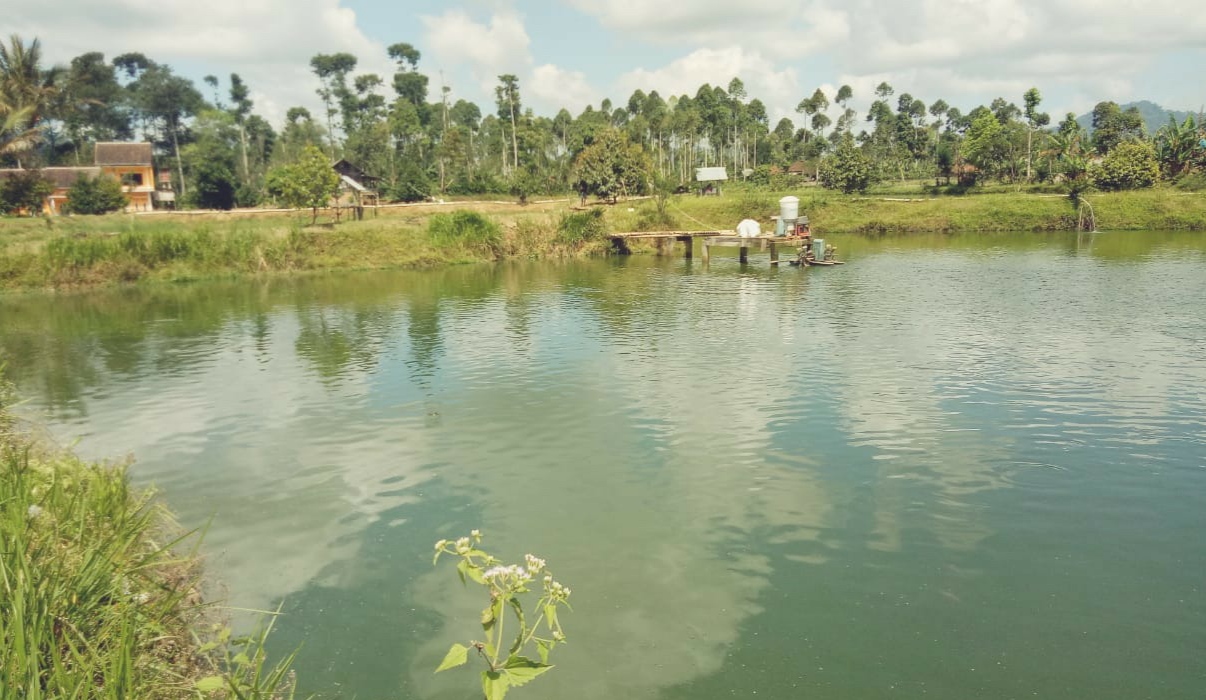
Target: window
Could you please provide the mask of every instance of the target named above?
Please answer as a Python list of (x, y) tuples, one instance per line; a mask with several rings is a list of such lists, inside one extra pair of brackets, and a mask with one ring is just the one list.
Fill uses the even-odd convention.
[(141, 186), (143, 183), (143, 177), (141, 173), (124, 173), (121, 178), (122, 184), (126, 186)]

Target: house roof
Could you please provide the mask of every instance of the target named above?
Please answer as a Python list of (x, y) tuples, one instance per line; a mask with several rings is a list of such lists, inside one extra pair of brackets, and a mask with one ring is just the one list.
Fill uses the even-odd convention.
[(340, 178), (343, 185), (357, 192), (363, 193), (368, 191), (368, 189), (352, 178), (346, 175), (340, 175)]
[(90, 178), (95, 178), (103, 175), (100, 167), (48, 167), (40, 170), (41, 175), (53, 183), (56, 188), (68, 188), (82, 176)]
[(341, 175), (349, 177), (358, 182), (370, 184), (380, 181), (381, 178), (374, 176), (368, 174), (355, 165), (346, 160), (341, 158), (332, 164), (332, 168)]
[(152, 144), (148, 143), (113, 142), (98, 142), (95, 146), (95, 165), (100, 166), (133, 165), (152, 165)]
[(36, 173), (46, 180), (50, 181), (56, 188), (65, 189), (70, 187), (81, 175), (91, 178), (101, 177), (103, 171), (98, 167), (47, 167), (36, 170), (29, 170), (22, 168), (14, 168), (0, 169), (0, 178), (13, 178), (28, 172)]
[(713, 167), (699, 167), (695, 168), (695, 180), (698, 182), (723, 181), (728, 179), (727, 172), (724, 167), (715, 166)]

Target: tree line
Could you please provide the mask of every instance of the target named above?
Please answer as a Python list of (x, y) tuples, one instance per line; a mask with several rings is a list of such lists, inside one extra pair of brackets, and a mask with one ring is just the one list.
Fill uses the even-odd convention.
[[(766, 106), (735, 77), (725, 86), (702, 84), (694, 94), (666, 96), (637, 89), (622, 104), (606, 99), (575, 114), (564, 108), (551, 117), (536, 114), (524, 102), (519, 78), (511, 73), (498, 76), (494, 102), (486, 108), (452, 96), (451, 87), (442, 84), (433, 96), (429, 77), (420, 72), (421, 52), (408, 42), (387, 47), (393, 74), (357, 73), (358, 59), (350, 53), (317, 54), (309, 61), (321, 112), (293, 106), (276, 127), (256, 112), (249, 85), (237, 74), (205, 77), (201, 86), (140, 52), (125, 53), (108, 59), (100, 52), (87, 52), (60, 66), (43, 66), (40, 43), (13, 35), (0, 49), (0, 166), (89, 165), (93, 145), (99, 141), (145, 139), (154, 143), (160, 167), (172, 171), (172, 186), (186, 205), (210, 208), (254, 206), (280, 193), (272, 170), (294, 165), (315, 148), (332, 160), (344, 158), (375, 178), (385, 199), (410, 201), (448, 194), (559, 194), (571, 191), (610, 197), (691, 182), (696, 166), (725, 166), (732, 175), (778, 186), (789, 170), (818, 178), (824, 186), (858, 191), (877, 181), (928, 179), (957, 186), (993, 180), (1017, 183), (1064, 181), (1080, 186), (1128, 187), (1202, 170), (1206, 148), (1199, 118), (1170, 123), (1149, 137), (1138, 113), (1104, 100), (1093, 109), (1093, 133), (1086, 133), (1071, 114), (1053, 125), (1036, 87), (1023, 93), (1020, 105), (1003, 97), (965, 112), (939, 98), (928, 103), (885, 82), (876, 87), (868, 112), (860, 114), (851, 105), (855, 92), (846, 84), (830, 94), (819, 88), (796, 105), (797, 117), (770, 122)], [(1113, 151), (1118, 162), (1103, 171)]]

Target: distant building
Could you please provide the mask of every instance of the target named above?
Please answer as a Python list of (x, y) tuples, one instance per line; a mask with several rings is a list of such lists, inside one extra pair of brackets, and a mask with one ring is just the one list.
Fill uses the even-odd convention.
[(153, 194), (155, 190), (155, 175), (153, 160), (152, 143), (100, 142), (95, 145), (94, 165), (100, 168), (105, 175), (114, 177), (121, 181), (129, 203), (127, 211), (149, 211), (153, 209)]
[[(152, 155), (152, 143), (100, 142), (95, 145), (94, 165), (83, 167), (49, 167), (39, 170), (40, 174), (54, 186), (54, 190), (46, 199), (43, 205), (43, 212), (47, 214), (60, 214), (68, 199), (68, 191), (79, 177), (95, 178), (106, 175), (120, 181), (128, 202), (126, 211), (149, 211), (153, 209), (153, 195), (155, 191), (155, 174)], [(0, 177), (23, 172), (23, 169), (0, 170)]]
[(720, 183), (728, 180), (727, 170), (723, 167), (697, 167), (695, 170), (695, 179), (699, 186), (701, 195), (707, 195), (712, 194), (717, 195), (721, 194), (721, 187)]
[(340, 159), (331, 165), (340, 178), (340, 190), (337, 200), (338, 206), (350, 206), (359, 208), (366, 206), (377, 206), (379, 201), (377, 189), (381, 178), (369, 175), (359, 168), (345, 159)]

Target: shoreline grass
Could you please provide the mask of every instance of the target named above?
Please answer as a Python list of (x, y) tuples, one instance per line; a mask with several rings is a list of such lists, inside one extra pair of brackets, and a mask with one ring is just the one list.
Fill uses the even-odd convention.
[[(849, 196), (809, 186), (779, 193), (735, 183), (720, 197), (674, 196), (660, 212), (654, 199), (620, 201), (618, 205), (579, 209), (566, 199), (524, 206), (497, 202), (464, 202), (385, 209), (360, 221), (305, 225), (306, 216), (284, 213), (199, 213), (0, 220), (0, 289), (69, 288), (147, 281), (187, 281), (212, 278), (341, 270), (413, 269), (515, 258), (579, 257), (608, 253), (607, 232), (636, 230), (731, 229), (743, 218), (756, 218), (769, 230), (780, 196), (795, 194), (819, 235), (842, 234), (880, 236), (928, 233), (1071, 231), (1079, 224), (1077, 207), (1068, 197), (1044, 190), (997, 186), (962, 194), (916, 182), (884, 185), (866, 194)], [(1166, 186), (1146, 190), (1085, 195), (1100, 230), (1206, 230), (1206, 192), (1185, 192)]]
[(124, 467), (86, 462), (70, 453), (53, 449), (23, 432), (9, 409), (12, 393), (0, 375), (0, 689), (0, 697), (40, 698), (223, 698), (248, 697), (284, 699), (292, 696), (291, 656), (272, 668), (266, 665), (263, 646), (270, 626), (247, 638), (234, 639), (199, 594), (199, 558), (182, 545), (195, 536), (180, 533), (166, 510), (149, 493), (132, 489)]

